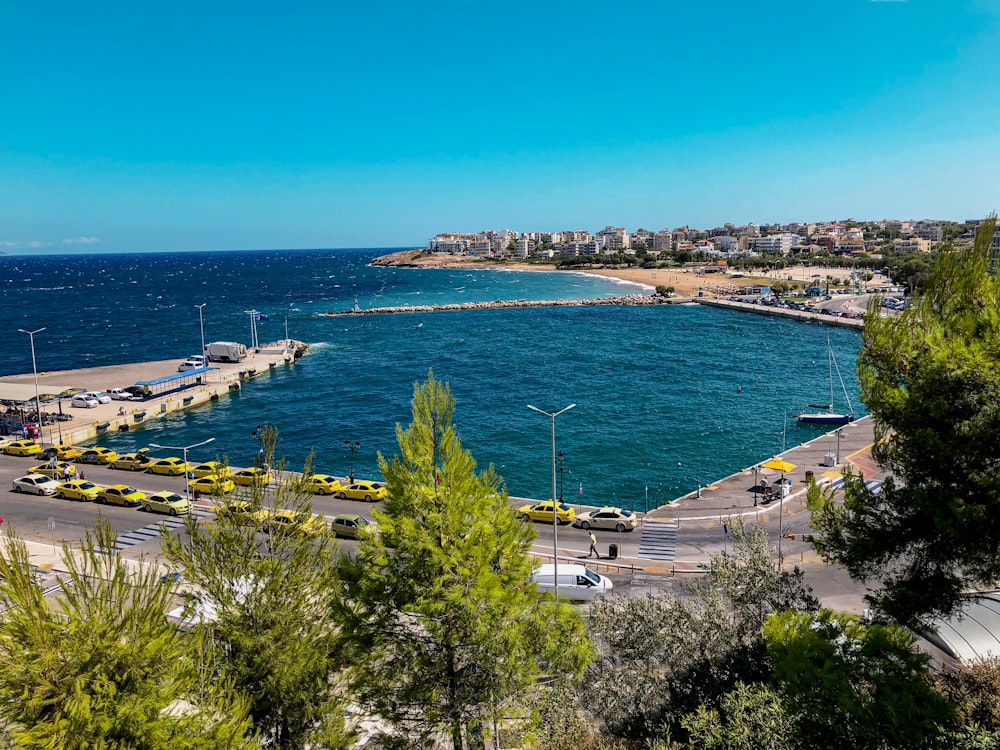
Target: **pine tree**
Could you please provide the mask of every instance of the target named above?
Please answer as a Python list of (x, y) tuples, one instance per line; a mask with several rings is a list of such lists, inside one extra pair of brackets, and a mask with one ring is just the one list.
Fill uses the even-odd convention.
[[(342, 587), (334, 570), (340, 549), (328, 527), (314, 533), (267, 533), (269, 513), (278, 508), (311, 515), (311, 497), (298, 479), (280, 482), (271, 488), (255, 485), (244, 489), (231, 499), (219, 499), (220, 503), (248, 502), (248, 512), (237, 514), (221, 513), (211, 524), (189, 519), (186, 525), (187, 537), (171, 536), (164, 541), (164, 554), (191, 585), (183, 590), (195, 631), (208, 635), (221, 678), (229, 681), (248, 704), (249, 714), (265, 748), (348, 748), (353, 740), (344, 725), (344, 712), (338, 674), (343, 657), (339, 649), (339, 630), (331, 615)], [(285, 477), (284, 461), (273, 462), (278, 432), (266, 425), (262, 432), (263, 455), (258, 463), (274, 467), (276, 476)]]
[(114, 548), (116, 533), (108, 521), (100, 518), (77, 551), (64, 544), (61, 556), (66, 573), (59, 591), (49, 600), (33, 580), (27, 550), (8, 527), (0, 560), (0, 715), (19, 748), (187, 750), (258, 747), (257, 743), (246, 738), (249, 728), (244, 705), (215, 681), (204, 679), (199, 658), (203, 645), (196, 635), (183, 634), (166, 616), (178, 586), (172, 579), (161, 581), (161, 571), (149, 563), (127, 564)]
[(454, 401), (448, 386), (435, 380), (431, 372), (426, 383), (415, 385), (412, 407), (413, 421), (407, 429), (396, 426), (401, 456), (379, 459), (388, 493), (383, 512), (375, 512), (379, 531), (363, 536), (356, 559), (344, 559), (342, 567), (348, 590), (342, 615), (344, 634), (354, 649), (349, 678), (355, 695), (365, 708), (390, 722), (405, 741), (424, 746), (433, 741), (448, 741), (459, 750), (518, 703), (541, 674), (580, 675), (590, 651), (581, 620), (569, 606), (538, 595), (529, 581), (533, 564), (528, 555), (534, 534), (530, 526), (517, 521), (499, 477), (491, 467), (479, 473), (472, 455), (463, 449), (452, 423)]
[(925, 292), (913, 298), (908, 308), (898, 316), (881, 317), (873, 307), (866, 316), (863, 347), (858, 363), (862, 397), (874, 419), (876, 440), (872, 455), (892, 475), (879, 492), (872, 492), (860, 481), (847, 481), (843, 506), (813, 490), (811, 497), (819, 549), (828, 560), (843, 565), (856, 580), (880, 582), (882, 587), (869, 598), (876, 608), (905, 624), (915, 624), (931, 615), (953, 612), (966, 588), (991, 587), (1000, 576), (1000, 278), (989, 272), (990, 248), (996, 217), (980, 226), (973, 248), (941, 251)]

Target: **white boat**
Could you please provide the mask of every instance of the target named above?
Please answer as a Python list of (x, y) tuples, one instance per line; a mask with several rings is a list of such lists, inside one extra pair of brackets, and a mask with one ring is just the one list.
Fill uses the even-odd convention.
[[(843, 425), (854, 421), (853, 406), (847, 393), (845, 385), (828, 339), (829, 380), (830, 384), (830, 399), (828, 404), (819, 405), (809, 404), (810, 408), (823, 409), (826, 411), (796, 414), (796, 418), (800, 423), (828, 425)], [(833, 379), (835, 369), (849, 410), (845, 413), (834, 412), (834, 392)]]

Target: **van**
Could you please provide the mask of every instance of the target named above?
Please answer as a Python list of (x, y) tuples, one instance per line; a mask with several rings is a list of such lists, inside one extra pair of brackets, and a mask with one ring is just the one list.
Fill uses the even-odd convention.
[[(558, 595), (563, 598), (578, 601), (588, 601), (597, 596), (610, 594), (613, 588), (613, 581), (580, 564), (558, 564)], [(551, 564), (542, 564), (533, 574), (531, 580), (536, 585), (539, 592), (556, 593), (555, 566)]]

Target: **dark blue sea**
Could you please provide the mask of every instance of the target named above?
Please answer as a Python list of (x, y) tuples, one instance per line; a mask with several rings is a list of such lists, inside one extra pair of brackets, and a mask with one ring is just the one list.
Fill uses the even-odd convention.
[(463, 443), (482, 467), (492, 463), (504, 478), (511, 494), (542, 498), (551, 495), (551, 422), (526, 407), (529, 403), (551, 413), (575, 402), (576, 407), (556, 419), (557, 450), (565, 454), (561, 477), (567, 501), (650, 508), (821, 434), (821, 428), (798, 425), (793, 414), (829, 398), (827, 343), (829, 337), (857, 415), (865, 412), (858, 399), (854, 364), (860, 344), (859, 331), (696, 306), (523, 308), (328, 318), (323, 312), (361, 307), (523, 299), (582, 299), (639, 291), (635, 285), (574, 273), (372, 267), (368, 261), (392, 249), (0, 256), (1, 321), (0, 374), (31, 373), (30, 340), (17, 329), (47, 329), (35, 337), (38, 371), (184, 357), (200, 351), (198, 304), (204, 303), (205, 340), (250, 341), (250, 309), (268, 316), (257, 325), (261, 343), (289, 337), (310, 343), (310, 352), (293, 367), (274, 369), (227, 399), (148, 424), (144, 429), (103, 437), (101, 443), (122, 451), (153, 442), (178, 445), (208, 440), (235, 465), (250, 463), (258, 446), (252, 432), (264, 422), (280, 429), (280, 454), (296, 469), (315, 450), (315, 470), (346, 475), (351, 460), (343, 441), (362, 442), (355, 459), (356, 476), (378, 475), (377, 454), (396, 453), (395, 427), (409, 424), (413, 386), (433, 370), (435, 377), (449, 383), (456, 400), (455, 424)]

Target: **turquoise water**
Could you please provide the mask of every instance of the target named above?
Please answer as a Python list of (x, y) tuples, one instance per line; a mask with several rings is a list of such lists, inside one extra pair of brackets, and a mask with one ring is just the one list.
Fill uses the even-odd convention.
[(280, 429), (281, 451), (294, 469), (314, 449), (317, 469), (345, 475), (351, 466), (343, 440), (362, 441), (354, 462), (356, 476), (377, 475), (376, 453), (394, 454), (396, 424), (408, 425), (413, 385), (430, 371), (450, 384), (456, 399), (455, 424), (464, 444), (482, 465), (494, 464), (514, 494), (543, 498), (551, 494), (551, 420), (526, 408), (529, 403), (552, 413), (573, 402), (577, 406), (556, 419), (557, 449), (566, 455), (562, 477), (566, 499), (590, 504), (609, 503), (638, 508), (659, 504), (821, 434), (820, 428), (799, 425), (792, 415), (829, 397), (826, 339), (830, 340), (858, 415), (862, 413), (852, 370), (861, 339), (858, 331), (696, 306), (527, 308), (347, 317), (322, 316), (321, 312), (362, 307), (508, 299), (578, 299), (624, 293), (637, 287), (578, 274), (369, 267), (367, 262), (385, 250), (344, 250), (0, 258), (7, 345), (0, 354), (0, 373), (31, 372), (29, 341), (16, 328), (48, 328), (35, 338), (39, 371), (186, 356), (201, 347), (197, 304), (204, 302), (206, 340), (250, 340), (248, 309), (262, 310), (270, 319), (258, 325), (261, 342), (284, 338), (286, 317), (289, 336), (311, 343), (310, 353), (292, 368), (277, 368), (227, 399), (155, 422), (140, 431), (107, 436), (102, 443), (123, 450), (153, 442), (180, 445), (216, 437), (214, 445), (235, 464), (250, 463), (257, 446), (252, 434), (257, 424), (271, 423)]

